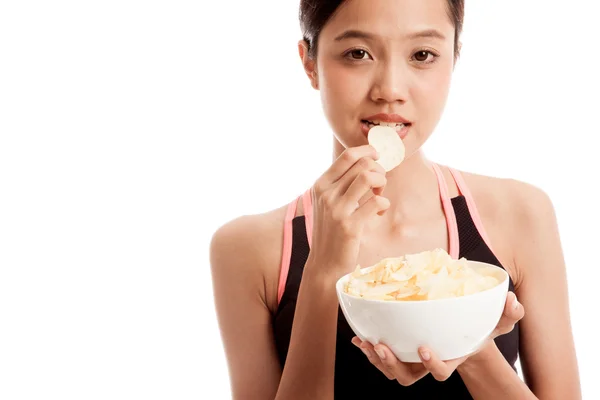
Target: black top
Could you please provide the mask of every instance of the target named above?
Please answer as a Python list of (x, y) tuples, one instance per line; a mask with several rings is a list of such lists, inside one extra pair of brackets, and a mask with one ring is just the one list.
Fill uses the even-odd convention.
[[(394, 380), (387, 379), (384, 374), (371, 364), (361, 350), (352, 344), (351, 340), (355, 335), (338, 307), (338, 317), (334, 387), (335, 399), (384, 399), (380, 396), (392, 396), (385, 399), (417, 399), (421, 400), (438, 399), (473, 399), (456, 370), (445, 382), (438, 382), (430, 373), (410, 386), (404, 387)], [(305, 263), (309, 253), (309, 248), (304, 217), (299, 215), (293, 219), (293, 234), (292, 251), (289, 270), (284, 292), (273, 320), (274, 337), (279, 358), (283, 369), (287, 356), (298, 293)], [(481, 236), (473, 221), (464, 196), (460, 195), (451, 199), (456, 216), (459, 236), (459, 257), (503, 267)], [(518, 322), (512, 331), (495, 339), (498, 348), (515, 371), (519, 345), (519, 327)], [(509, 290), (514, 292), (514, 283), (509, 279)]]

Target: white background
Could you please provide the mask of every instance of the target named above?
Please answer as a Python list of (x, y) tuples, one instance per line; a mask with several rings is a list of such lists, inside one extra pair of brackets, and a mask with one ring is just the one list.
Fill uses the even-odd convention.
[[(303, 74), (295, 45), (300, 36), (297, 18), (298, 1), (51, 1), (0, 1), (0, 399), (229, 399), (228, 375), (213, 306), (208, 255), (209, 238), (221, 224), (240, 215), (263, 212), (285, 204), (306, 189), (331, 162), (331, 133), (322, 115), (319, 97)], [(463, 48), (445, 115), (426, 148), (431, 159), (468, 171), (523, 180), (543, 188), (551, 197), (557, 211), (567, 264), (573, 323), (585, 400), (600, 398), (594, 370), (600, 354), (597, 336), (599, 261), (597, 256), (600, 216), (597, 203), (598, 159), (599, 26), (592, 2), (585, 0), (562, 2), (510, 0), (492, 2), (469, 0), (467, 5)]]

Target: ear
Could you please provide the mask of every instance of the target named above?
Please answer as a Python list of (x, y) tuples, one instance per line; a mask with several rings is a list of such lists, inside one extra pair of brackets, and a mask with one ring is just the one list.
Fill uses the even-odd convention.
[(456, 62), (457, 62), (461, 52), (462, 46), (462, 42), (458, 41), (457, 45), (455, 58), (454, 63), (456, 66)]
[(305, 40), (301, 40), (298, 44), (298, 49), (305, 73), (306, 73), (310, 80), (312, 87), (317, 90), (319, 89), (317, 71), (316, 66), (316, 62), (313, 58), (309, 56), (309, 45)]

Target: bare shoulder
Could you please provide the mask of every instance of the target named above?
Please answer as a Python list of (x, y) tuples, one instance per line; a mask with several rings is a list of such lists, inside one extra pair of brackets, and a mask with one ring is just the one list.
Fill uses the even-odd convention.
[(542, 216), (551, 217), (553, 212), (553, 206), (550, 198), (546, 192), (541, 188), (531, 183), (509, 178), (503, 178), (487, 176), (468, 172), (460, 172), (464, 177), (475, 198), (484, 206), (489, 205), (504, 212), (510, 212), (518, 221), (526, 222), (532, 219), (536, 219)]
[(276, 288), (282, 249), (282, 235), (286, 206), (263, 213), (241, 216), (227, 222), (218, 228), (213, 234), (210, 245), (210, 262), (214, 285), (217, 281), (228, 282), (243, 282), (246, 288), (251, 290), (260, 297), (269, 308), (273, 308), (273, 301), (276, 297)]
[(515, 202), (521, 206), (527, 206), (534, 202), (534, 210), (538, 206), (540, 202), (547, 206), (550, 200), (549, 197), (543, 189), (533, 184), (526, 182), (510, 178), (493, 177), (470, 172), (460, 171), (475, 196), (476, 191), (479, 197), (485, 196), (485, 192), (491, 197), (496, 197), (501, 196), (502, 201), (511, 200), (511, 204)]
[(542, 188), (530, 183), (511, 178), (495, 177), (460, 171), (469, 188), (490, 238), (496, 248), (496, 253), (508, 270), (512, 269), (512, 276), (517, 288), (522, 281), (523, 271), (516, 261), (523, 248), (524, 239), (530, 239), (538, 236), (544, 223), (546, 227), (555, 223), (554, 207), (549, 196)]

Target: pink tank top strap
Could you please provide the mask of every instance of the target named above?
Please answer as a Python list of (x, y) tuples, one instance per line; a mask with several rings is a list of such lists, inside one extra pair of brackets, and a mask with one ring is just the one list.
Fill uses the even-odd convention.
[(283, 247), (279, 278), (278, 287), (278, 305), (284, 292), (290, 266), (293, 240), (292, 224), (297, 208), (299, 197), (298, 197), (288, 205), (288, 206), (284, 222), (283, 241)]
[(470, 214), (479, 233), (491, 251), (493, 252), (493, 249), (491, 245), (491, 242), (484, 227), (474, 199), (462, 175), (458, 170), (452, 168), (448, 168), (452, 174), (461, 193), (465, 198)]
[(303, 207), (305, 218), (306, 231), (309, 245), (309, 249), (312, 245), (313, 220), (312, 192), (312, 187), (303, 193)]
[(437, 178), (440, 195), (447, 223), (449, 240), (449, 254), (454, 259), (458, 259), (459, 255), (459, 242), (458, 227), (455, 212), (450, 198), (446, 181), (440, 168), (436, 163), (431, 163)]

